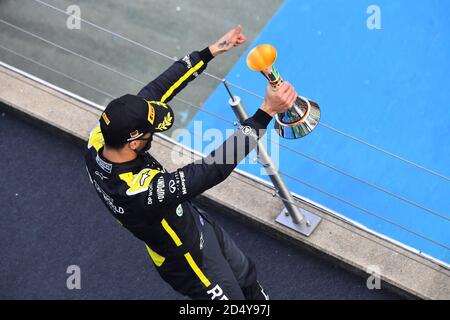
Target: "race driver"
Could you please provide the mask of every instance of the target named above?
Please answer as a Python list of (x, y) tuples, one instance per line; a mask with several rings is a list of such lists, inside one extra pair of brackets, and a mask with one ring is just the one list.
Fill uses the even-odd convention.
[(288, 110), (298, 95), (287, 81), (277, 91), (267, 88), (264, 102), (252, 117), (248, 119), (218, 148), (208, 156), (169, 173), (149, 152), (154, 133), (168, 130), (174, 124), (174, 112), (167, 103), (191, 81), (197, 77), (214, 57), (244, 43), (246, 39), (238, 25), (215, 43), (201, 51), (195, 51), (174, 63), (164, 72), (135, 95), (127, 94), (110, 102), (100, 117), (98, 126), (91, 131), (85, 158), (90, 180), (100, 198), (112, 215), (127, 229), (145, 243), (148, 252), (160, 276), (178, 292), (193, 299), (210, 299), (214, 300), (239, 299), (260, 300), (269, 298), (258, 282), (254, 264), (237, 246), (227, 233), (203, 211), (190, 201), (196, 196), (226, 179), (237, 165), (256, 145), (274, 115)]

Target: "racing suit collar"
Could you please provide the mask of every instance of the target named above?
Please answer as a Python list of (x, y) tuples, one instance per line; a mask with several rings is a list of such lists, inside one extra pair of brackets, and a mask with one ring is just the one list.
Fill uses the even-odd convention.
[(101, 147), (98, 152), (98, 156), (99, 156), (101, 160), (107, 163), (112, 165), (113, 168), (118, 168), (118, 167), (122, 168), (127, 167), (134, 167), (137, 165), (144, 165), (142, 164), (146, 161), (143, 160), (144, 155), (139, 155), (134, 159), (129, 161), (117, 163), (118, 162), (114, 162), (107, 159), (103, 156), (103, 151), (104, 147)]

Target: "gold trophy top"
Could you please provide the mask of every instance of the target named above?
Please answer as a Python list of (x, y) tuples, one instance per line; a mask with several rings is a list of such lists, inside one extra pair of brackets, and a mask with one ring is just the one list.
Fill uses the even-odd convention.
[(266, 69), (271, 67), (274, 63), (277, 57), (277, 52), (276, 48), (271, 45), (267, 44), (262, 44), (252, 49), (248, 55), (246, 61), (248, 66), (251, 70), (258, 71), (262, 71)]

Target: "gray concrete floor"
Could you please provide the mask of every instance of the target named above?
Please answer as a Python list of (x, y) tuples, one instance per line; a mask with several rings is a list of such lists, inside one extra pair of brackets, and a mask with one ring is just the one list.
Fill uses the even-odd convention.
[[(202, 49), (216, 40), (223, 34), (237, 24), (241, 24), (248, 39), (245, 45), (219, 57), (209, 65), (208, 72), (224, 77), (282, 3), (282, 0), (190, 0), (186, 1), (178, 0), (135, 0), (131, 1), (109, 0), (94, 1), (82, 0), (43, 0), (63, 10), (73, 4), (80, 6), (82, 18), (90, 21), (171, 56), (181, 57), (194, 50)], [(148, 82), (170, 65), (171, 61), (83, 23), (80, 30), (69, 30), (66, 25), (67, 16), (32, 0), (1, 0), (0, 5), (0, 18), (37, 35), (144, 82)], [(137, 92), (142, 85), (95, 65), (4, 24), (0, 22), (0, 44), (25, 56), (38, 61), (76, 79), (116, 96), (129, 92)], [(0, 60), (19, 68), (102, 105), (106, 105), (110, 98), (35, 64), (31, 63), (0, 48)], [(218, 81), (202, 76), (179, 96), (200, 106), (219, 84)], [(174, 100), (173, 104), (179, 115), (175, 128), (186, 124), (197, 110)]]

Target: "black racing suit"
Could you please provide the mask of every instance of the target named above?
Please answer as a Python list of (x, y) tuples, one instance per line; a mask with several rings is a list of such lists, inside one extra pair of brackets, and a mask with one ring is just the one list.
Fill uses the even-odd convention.
[[(271, 119), (267, 113), (259, 109), (254, 116), (245, 121), (227, 141), (207, 157), (180, 168), (173, 172), (167, 172), (158, 161), (149, 154), (140, 155), (133, 161), (122, 163), (112, 163), (102, 156), (104, 141), (99, 125), (92, 130), (85, 159), (90, 179), (101, 199), (114, 217), (126, 228), (145, 243), (148, 251), (160, 275), (177, 291), (194, 299), (261, 299), (266, 297), (256, 279), (256, 270), (250, 259), (245, 256), (221, 227), (189, 200), (226, 179), (237, 165), (257, 144), (258, 135), (264, 131)], [(213, 57), (207, 48), (199, 52), (195, 51), (175, 63), (137, 94), (145, 99), (168, 102), (203, 70)]]

